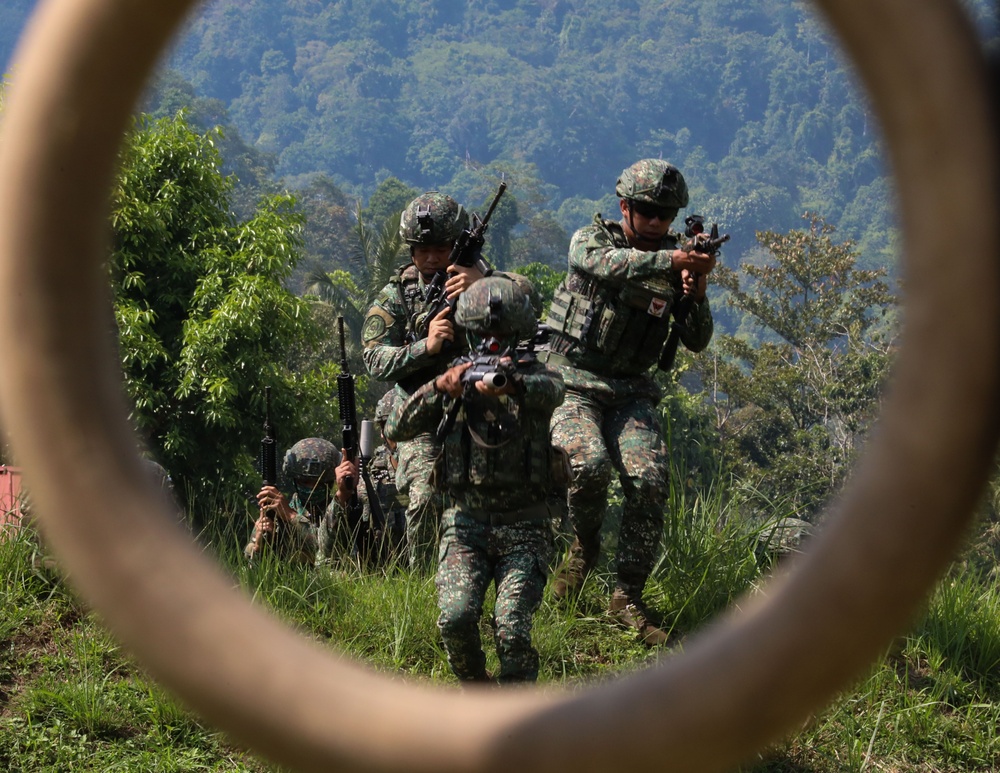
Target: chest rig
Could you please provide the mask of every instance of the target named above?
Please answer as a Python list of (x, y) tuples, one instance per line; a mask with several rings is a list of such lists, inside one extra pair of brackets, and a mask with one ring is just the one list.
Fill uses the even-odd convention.
[(445, 437), (439, 469), (436, 474), (438, 485), (453, 490), (481, 487), (509, 490), (513, 499), (526, 497), (528, 491), (546, 492), (551, 484), (551, 449), (547, 425), (541, 428), (524, 411), (518, 400), (507, 396), (499, 398), (485, 397), (465, 400), (451, 432)]
[(405, 341), (416, 341), (416, 334), (417, 320), (425, 309), (424, 292), (419, 271), (413, 263), (400, 268), (392, 281), (396, 286), (406, 314), (405, 332)]
[[(546, 322), (553, 332), (550, 345), (552, 350), (567, 357), (573, 364), (603, 375), (616, 376), (640, 375), (656, 363), (671, 329), (671, 314), (675, 301), (680, 295), (679, 277), (630, 280), (622, 285), (616, 285), (596, 277), (571, 270), (566, 279), (556, 290)], [(618, 249), (630, 247), (620, 223), (602, 219), (599, 214), (594, 221), (596, 232), (590, 239)], [(676, 241), (669, 234), (660, 248), (672, 249)]]

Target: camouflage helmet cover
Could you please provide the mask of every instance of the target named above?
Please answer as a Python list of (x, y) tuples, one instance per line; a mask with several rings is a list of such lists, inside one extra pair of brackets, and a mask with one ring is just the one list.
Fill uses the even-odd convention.
[(374, 414), (374, 422), (383, 428), (394, 409), (397, 401), (397, 393), (395, 389), (391, 389), (381, 397), (376, 406)]
[(534, 334), (537, 324), (537, 318), (528, 295), (517, 282), (507, 276), (490, 276), (476, 282), (459, 296), (455, 313), (455, 322), (468, 331), (480, 335), (492, 335), (499, 338), (528, 337)]
[(332, 485), (335, 479), (335, 471), (341, 460), (341, 453), (330, 441), (320, 438), (311, 437), (300, 440), (287, 451), (283, 459), (282, 472), (287, 481), (304, 480), (315, 484), (325, 472), (325, 482)]
[(407, 205), (400, 217), (400, 236), (408, 245), (439, 245), (450, 244), (457, 240), (462, 231), (469, 227), (469, 216), (464, 207), (452, 198), (436, 191), (430, 191), (419, 196)]
[(683, 176), (677, 168), (668, 162), (658, 159), (644, 159), (633, 164), (622, 172), (617, 181), (615, 190), (619, 197), (627, 200), (643, 202), (660, 207), (666, 207), (679, 209), (688, 206), (688, 189)]
[(503, 276), (507, 277), (517, 284), (527, 296), (537, 317), (541, 318), (544, 308), (543, 299), (536, 289), (534, 285), (528, 277), (522, 274), (508, 271), (495, 271), (492, 276)]

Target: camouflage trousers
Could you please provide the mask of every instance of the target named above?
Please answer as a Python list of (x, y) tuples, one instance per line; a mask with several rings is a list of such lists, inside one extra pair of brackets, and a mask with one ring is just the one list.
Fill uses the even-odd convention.
[(489, 526), (463, 515), (459, 508), (449, 508), (444, 515), (437, 578), (440, 614), (438, 623), (452, 672), (462, 681), (482, 681), (486, 679), (485, 659), (479, 628), (485, 595), (491, 581), (496, 585), (496, 600), (493, 621), (495, 644), (500, 663), (499, 683), (534, 681), (537, 677), (540, 659), (531, 641), (533, 618), (541, 604), (553, 551), (553, 535), (549, 521), (531, 521), (503, 526)]
[(624, 496), (616, 560), (617, 586), (633, 597), (640, 597), (657, 558), (661, 541), (667, 485), (668, 456), (655, 403), (652, 398), (633, 395), (621, 400), (602, 392), (567, 390), (565, 400), (554, 412), (551, 428), (552, 442), (564, 448), (569, 454), (574, 475), (569, 494), (569, 519), (577, 538), (586, 545), (599, 546), (601, 529), (607, 509), (607, 492), (614, 470), (618, 473)]
[(443, 506), (441, 493), (431, 485), (430, 476), (441, 447), (429, 432), (417, 436), (411, 440), (400, 442), (397, 447), (398, 463), (396, 474), (396, 486), (399, 493), (408, 495), (409, 499), (406, 514), (406, 528), (407, 556), (411, 569), (428, 568), (433, 565), (434, 553), (438, 543), (439, 527)]

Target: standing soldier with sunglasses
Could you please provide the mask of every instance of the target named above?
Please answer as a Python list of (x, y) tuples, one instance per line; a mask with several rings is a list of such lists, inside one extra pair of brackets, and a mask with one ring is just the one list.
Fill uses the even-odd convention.
[(669, 225), (688, 202), (688, 188), (679, 170), (665, 161), (647, 158), (623, 170), (616, 186), (622, 218), (619, 222), (596, 216), (592, 224), (575, 232), (571, 242), (567, 277), (556, 291), (547, 323), (553, 329), (549, 350), (539, 356), (563, 375), (567, 396), (552, 418), (552, 443), (569, 452), (574, 475), (569, 498), (569, 518), (575, 534), (569, 557), (552, 586), (558, 598), (577, 590), (597, 562), (600, 549), (600, 531), (607, 507), (607, 491), (613, 471), (617, 471), (624, 495), (616, 565), (616, 584), (610, 603), (610, 613), (623, 624), (636, 629), (648, 646), (666, 644), (667, 635), (652, 618), (641, 596), (659, 551), (668, 485), (668, 459), (657, 407), (662, 395), (649, 372), (660, 359), (680, 297), (688, 294), (694, 299), (679, 340), (695, 353), (704, 349), (712, 337), (713, 323), (706, 292), (706, 276), (715, 266), (715, 256), (681, 247)]

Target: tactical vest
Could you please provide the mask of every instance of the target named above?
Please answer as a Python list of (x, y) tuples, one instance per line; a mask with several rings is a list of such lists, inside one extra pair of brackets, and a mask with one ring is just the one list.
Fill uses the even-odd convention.
[[(408, 343), (418, 340), (417, 331), (425, 311), (424, 290), (422, 285), (420, 271), (411, 263), (399, 268), (396, 274), (389, 282), (395, 287), (404, 308), (406, 317), (404, 336), (404, 341)], [(422, 385), (438, 374), (436, 368), (427, 368), (400, 379), (397, 383), (407, 394), (411, 394)]]
[[(680, 284), (672, 284), (666, 277), (632, 280), (617, 286), (595, 277), (571, 271), (555, 291), (546, 322), (553, 332), (550, 345), (552, 350), (566, 356), (574, 366), (607, 376), (631, 376), (643, 374), (656, 363), (671, 329), (671, 311), (680, 291)], [(604, 233), (615, 248), (628, 248), (629, 244), (620, 223), (602, 219), (597, 215), (594, 224)], [(663, 245), (664, 249), (672, 248), (673, 237), (669, 234)]]
[(390, 282), (396, 286), (401, 300), (406, 311), (406, 322), (405, 335), (407, 341), (416, 340), (416, 335), (415, 331), (418, 318), (424, 309), (424, 292), (421, 286), (421, 279), (420, 272), (414, 264), (410, 263), (400, 268)]
[(459, 496), (463, 490), (480, 489), (489, 497), (487, 490), (511, 492), (507, 502), (511, 505), (536, 502), (546, 497), (552, 488), (553, 449), (550, 443), (547, 420), (544, 426), (524, 415), (523, 408), (515, 399), (480, 398), (464, 401), (452, 431), (445, 438), (438, 468), (435, 472), (435, 483)]
[(400, 493), (396, 487), (395, 478), (395, 470), (390, 461), (390, 453), (385, 446), (379, 446), (369, 466), (369, 474), (385, 511), (387, 517), (394, 512), (405, 512), (409, 500), (408, 496)]

